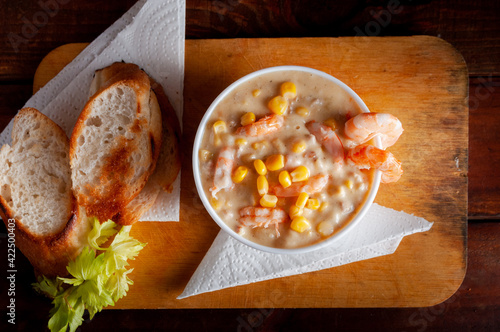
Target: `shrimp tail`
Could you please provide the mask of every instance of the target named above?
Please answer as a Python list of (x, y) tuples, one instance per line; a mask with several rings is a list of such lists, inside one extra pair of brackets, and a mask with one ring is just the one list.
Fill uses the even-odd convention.
[(375, 113), (361, 113), (350, 119), (345, 124), (344, 132), (347, 138), (358, 144), (364, 144), (376, 136), (380, 137), (382, 146), (384, 149), (395, 144), (403, 132), (403, 128), (400, 120), (391, 114), (383, 113)]

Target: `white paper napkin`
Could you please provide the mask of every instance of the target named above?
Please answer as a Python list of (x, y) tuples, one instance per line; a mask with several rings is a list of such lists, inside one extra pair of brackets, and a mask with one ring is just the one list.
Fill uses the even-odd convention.
[(414, 233), (428, 231), (433, 224), (422, 218), (374, 204), (356, 227), (332, 245), (309, 253), (295, 255), (273, 254), (260, 251), (239, 242), (224, 232), (220, 231), (211, 247), (178, 299), (235, 286), (325, 269), (367, 259), (394, 253), (403, 237)]
[[(89, 85), (96, 70), (107, 66), (118, 60), (137, 64), (162, 85), (178, 115), (179, 120), (182, 119), (184, 67), (185, 15), (185, 2), (181, 0), (141, 0), (93, 42), (52, 80), (32, 97), (24, 106), (36, 108), (60, 125), (69, 136), (78, 117), (88, 98)], [(173, 187), (172, 193), (161, 193), (151, 210), (142, 217), (142, 221), (178, 221), (180, 205), (180, 174)], [(13, 122), (11, 122), (0, 135), (0, 146), (11, 141), (10, 135)]]

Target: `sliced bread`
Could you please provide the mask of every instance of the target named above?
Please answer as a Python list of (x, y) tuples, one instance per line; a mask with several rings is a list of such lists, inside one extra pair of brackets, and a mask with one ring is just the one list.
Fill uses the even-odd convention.
[(161, 109), (162, 123), (162, 145), (155, 172), (152, 174), (152, 180), (160, 185), (164, 191), (171, 192), (173, 183), (176, 179), (181, 169), (181, 155), (180, 151), (181, 133), (180, 124), (175, 111), (170, 102), (161, 85), (156, 82), (151, 77), (151, 85), (156, 96)]
[(70, 151), (71, 175), (73, 182), (73, 191), (79, 205), (84, 206), (88, 215), (97, 217), (101, 222), (110, 219), (125, 208), (140, 192), (155, 168), (161, 145), (161, 115), (156, 108), (150, 105), (156, 103), (154, 94), (151, 93), (149, 77), (136, 65), (123, 63), (116, 63), (97, 72), (91, 85), (91, 96), (80, 115), (74, 128), (70, 141)]
[(161, 86), (151, 78), (152, 96), (151, 110), (161, 111), (162, 133), (162, 143), (156, 167), (153, 173), (149, 178), (147, 183), (140, 193), (119, 213), (113, 217), (114, 222), (124, 225), (130, 225), (140, 220), (141, 216), (153, 206), (161, 190), (169, 192), (172, 190), (172, 186), (179, 173), (181, 166), (181, 162), (179, 145), (181, 132), (180, 125), (175, 112)]
[(45, 115), (32, 108), (24, 108), (16, 115), (12, 132), (12, 146), (4, 145), (0, 151), (0, 213), (5, 224), (15, 220), (16, 245), (30, 261), (38, 273), (50, 276), (67, 274), (66, 266), (69, 261), (76, 257), (85, 243), (89, 225), (82, 211), (78, 211), (71, 189), (72, 184), (69, 163), (69, 141), (63, 130)]

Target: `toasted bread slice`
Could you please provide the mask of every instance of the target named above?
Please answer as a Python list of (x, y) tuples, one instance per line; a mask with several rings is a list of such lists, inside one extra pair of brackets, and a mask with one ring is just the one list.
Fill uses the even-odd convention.
[(161, 115), (150, 105), (155, 103), (155, 96), (151, 94), (149, 77), (136, 65), (123, 63), (116, 63), (97, 72), (91, 85), (92, 95), (80, 115), (74, 128), (70, 141), (70, 160), (72, 172), (73, 190), (78, 203), (85, 207), (87, 215), (97, 217), (101, 222), (110, 219), (125, 208), (140, 192), (155, 168), (161, 145)]
[(171, 192), (173, 183), (176, 179), (181, 169), (181, 160), (180, 145), (181, 131), (180, 124), (175, 111), (164, 91), (161, 85), (156, 82), (151, 78), (151, 85), (156, 95), (161, 110), (162, 120), (162, 146), (158, 160), (156, 169), (152, 176), (152, 181), (158, 183), (164, 191)]
[(76, 257), (85, 243), (89, 225), (82, 211), (78, 211), (71, 189), (71, 173), (69, 165), (69, 141), (63, 130), (49, 118), (32, 108), (26, 108), (21, 110), (15, 118), (12, 133), (12, 146), (4, 145), (0, 151), (0, 213), (6, 226), (15, 223), (16, 245), (30, 261), (37, 272), (48, 276), (65, 275), (68, 262)]
[(161, 86), (151, 79), (152, 93), (153, 96), (151, 106), (152, 110), (156, 109), (161, 110), (162, 134), (162, 143), (159, 156), (155, 170), (149, 179), (142, 191), (119, 213), (113, 217), (114, 222), (124, 225), (129, 225), (139, 221), (142, 215), (152, 207), (162, 189), (169, 192), (172, 190), (172, 186), (179, 173), (181, 166), (180, 150), (179, 145), (181, 132), (180, 125), (175, 112)]

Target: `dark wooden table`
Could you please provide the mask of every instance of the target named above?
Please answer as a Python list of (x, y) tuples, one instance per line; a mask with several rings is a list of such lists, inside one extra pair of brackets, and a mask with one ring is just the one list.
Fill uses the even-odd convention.
[[(196, 39), (200, 38), (353, 36), (357, 35), (386, 36), (433, 35), (443, 38), (461, 52), (469, 68), (469, 181), (468, 268), (463, 284), (451, 298), (436, 306), (424, 308), (357, 309), (234, 309), (204, 310), (106, 310), (82, 325), (81, 330), (177, 330), (181, 331), (210, 330), (224, 331), (325, 330), (428, 331), (500, 331), (500, 173), (497, 169), (500, 162), (500, 2), (484, 0), (475, 1), (429, 0), (358, 0), (332, 1), (282, 0), (278, 1), (232, 0), (217, 1), (187, 0), (186, 38)], [(34, 72), (42, 58), (51, 50), (66, 43), (90, 42), (131, 7), (136, 0), (15, 0), (0, 0), (1, 25), (0, 34), (0, 131), (4, 128), (31, 95)], [(36, 331), (45, 329), (51, 304), (46, 299), (34, 296), (29, 284), (32, 276), (25, 276), (16, 284), (17, 312), (16, 330)], [(0, 248), (2, 262), (0, 330), (11, 329), (6, 317), (6, 245)], [(29, 264), (19, 252), (16, 263), (29, 269)], [(5, 243), (6, 229), (1, 227), (1, 243)]]

